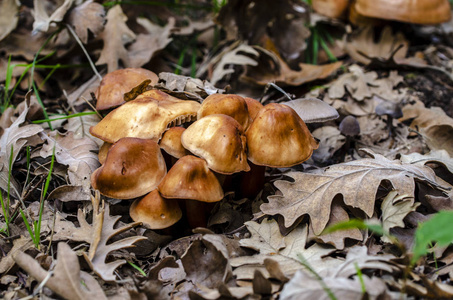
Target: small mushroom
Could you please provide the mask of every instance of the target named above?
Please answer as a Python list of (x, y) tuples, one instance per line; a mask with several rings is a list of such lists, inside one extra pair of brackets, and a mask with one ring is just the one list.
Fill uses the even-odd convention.
[(236, 120), (229, 116), (221, 114), (213, 114), (202, 118), (190, 125), (182, 134), (181, 141), (184, 147), (195, 155), (205, 159), (210, 169), (221, 174), (232, 174), (237, 172), (250, 170), (247, 160), (246, 153), (246, 138), (242, 126)]
[(162, 196), (169, 199), (182, 199), (186, 201), (185, 204), (187, 215), (187, 219), (191, 228), (200, 227), (206, 227), (208, 208), (204, 203), (212, 203), (220, 201), (224, 195), (222, 188), (216, 176), (209, 168), (205, 160), (191, 155), (187, 155), (178, 160), (163, 179), (158, 188)]
[(142, 222), (145, 227), (156, 230), (168, 228), (178, 222), (182, 216), (182, 212), (176, 200), (164, 199), (160, 194), (157, 189), (155, 189), (142, 198), (135, 200), (130, 207), (130, 215), (133, 220), (137, 222)]
[(107, 154), (109, 150), (113, 144), (112, 143), (104, 142), (99, 149), (98, 156), (99, 162), (103, 165), (107, 156)]
[(349, 153), (349, 152), (351, 148), (351, 141), (353, 137), (358, 135), (360, 132), (360, 126), (357, 120), (354, 116), (348, 115), (343, 119), (339, 125), (339, 129), (342, 134), (347, 138), (343, 147), (344, 151), (344, 154)]
[(377, 115), (381, 116), (385, 116), (387, 117), (386, 121), (388, 132), (388, 137), (382, 140), (384, 140), (390, 138), (393, 134), (394, 129), (393, 124), (393, 120), (402, 117), (403, 115), (401, 108), (401, 104), (399, 103), (392, 102), (388, 101), (384, 101), (382, 102), (376, 106), (375, 111)]
[(322, 100), (315, 98), (299, 98), (287, 102), (283, 102), (280, 104), (284, 104), (292, 108), (300, 117), (305, 123), (312, 123), (325, 122), (330, 120), (337, 119), (339, 115), (336, 109)]
[(333, 18), (339, 18), (343, 16), (347, 10), (350, 0), (312, 0), (312, 4), (313, 8), (317, 13)]
[(105, 75), (95, 93), (97, 99), (96, 108), (98, 110), (105, 110), (119, 106), (125, 103), (124, 94), (128, 92), (139, 84), (145, 80), (150, 79), (152, 86), (158, 82), (158, 76), (154, 73), (148, 70), (141, 68), (126, 68), (124, 69), (116, 70)]
[(393, 20), (410, 23), (421, 24), (439, 24), (449, 21), (451, 17), (451, 10), (449, 0), (378, 0), (355, 0), (354, 8), (358, 14), (363, 16), (381, 19)]
[(170, 127), (163, 135), (161, 140), (160, 140), (159, 144), (162, 150), (164, 150), (164, 157), (167, 163), (167, 167), (171, 167), (178, 159), (191, 153), (188, 150), (184, 148), (181, 142), (181, 137), (186, 128), (182, 127)]
[(264, 107), (262, 103), (257, 100), (252, 98), (246, 97), (244, 97), (244, 98), (246, 102), (251, 121), (252, 123), (256, 116), (260, 110)]
[(247, 102), (244, 98), (238, 95), (230, 94), (211, 94), (202, 103), (197, 115), (198, 119), (200, 119), (206, 116), (214, 114), (222, 114), (227, 115), (235, 119), (245, 130), (249, 125), (250, 119)]
[(109, 149), (106, 159), (103, 165), (94, 171), (91, 177), (91, 183), (93, 188), (98, 190), (105, 196), (118, 199), (130, 199), (142, 196), (155, 189), (166, 174), (166, 167), (165, 162), (158, 145), (155, 141), (136, 138), (122, 138)]

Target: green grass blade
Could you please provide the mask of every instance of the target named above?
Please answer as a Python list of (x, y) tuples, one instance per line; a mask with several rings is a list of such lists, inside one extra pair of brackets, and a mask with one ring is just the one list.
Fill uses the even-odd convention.
[(94, 112), (86, 112), (78, 113), (70, 115), (63, 116), (58, 118), (49, 118), (41, 120), (37, 120), (31, 122), (34, 124), (38, 124), (55, 121), (58, 120), (68, 119), (76, 117), (79, 117), (87, 115), (93, 115), (97, 113), (93, 111)]
[[(38, 102), (41, 106), (43, 109), (44, 118), (49, 119), (49, 117), (47, 113), (47, 111), (40, 97), (39, 92), (34, 81), (33, 80), (32, 86), (33, 84), (33, 89)], [(53, 128), (51, 124), (51, 122), (47, 122), (49, 126), (50, 129), (53, 130)]]
[(19, 209), (21, 215), (28, 232), (36, 248), (38, 248), (39, 244), (39, 243), (36, 242), (35, 236), (33, 230), (30, 225), (22, 209)]
[(138, 266), (131, 262), (128, 262), (132, 267), (139, 271), (140, 274), (146, 277), (148, 275), (142, 270), (144, 269), (142, 269)]

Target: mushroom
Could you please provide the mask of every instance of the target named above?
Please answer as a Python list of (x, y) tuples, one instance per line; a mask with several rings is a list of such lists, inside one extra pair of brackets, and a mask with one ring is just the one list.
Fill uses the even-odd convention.
[(348, 153), (351, 147), (351, 140), (352, 138), (360, 133), (360, 126), (357, 120), (354, 116), (348, 115), (343, 119), (339, 125), (339, 129), (341, 133), (342, 134), (347, 138), (343, 147), (344, 151), (344, 154)]
[(184, 148), (181, 142), (181, 136), (185, 129), (184, 127), (170, 127), (163, 135), (161, 140), (160, 140), (159, 144), (162, 150), (164, 150), (164, 157), (167, 163), (167, 167), (169, 168), (180, 158), (186, 155), (190, 154), (190, 152)]
[(247, 97), (243, 97), (246, 102), (251, 122), (253, 122), (253, 121), (260, 110), (264, 107), (262, 103), (257, 100), (252, 98)]
[(402, 117), (403, 115), (401, 108), (401, 104), (399, 103), (392, 102), (388, 101), (382, 101), (381, 103), (376, 106), (375, 111), (378, 116), (387, 116), (386, 123), (388, 131), (388, 137), (383, 139), (382, 141), (387, 139), (391, 137), (393, 134), (393, 120)]
[(184, 132), (181, 137), (182, 145), (193, 154), (206, 160), (209, 168), (216, 172), (227, 175), (242, 171), (249, 171), (251, 167), (247, 164), (246, 151), (246, 139), (243, 128), (236, 120), (229, 116), (221, 114), (213, 114), (202, 118), (190, 125)]
[(133, 220), (137, 222), (142, 222), (147, 228), (156, 230), (168, 228), (178, 222), (182, 216), (182, 212), (176, 200), (164, 199), (160, 194), (157, 189), (155, 189), (142, 198), (135, 200), (130, 207), (130, 215)]
[(91, 184), (93, 188), (98, 190), (105, 196), (118, 199), (132, 199), (146, 194), (155, 189), (166, 174), (166, 167), (165, 162), (158, 145), (155, 141), (136, 138), (122, 138), (109, 149), (106, 159), (103, 165), (94, 171), (91, 177)]
[(148, 70), (141, 68), (127, 68), (125, 69), (116, 70), (105, 75), (95, 93), (97, 99), (96, 108), (98, 110), (105, 110), (119, 106), (125, 103), (124, 94), (128, 92), (142, 82), (147, 79), (151, 80), (151, 85), (158, 83), (158, 76), (154, 73)]
[(159, 191), (164, 198), (173, 199), (182, 199), (186, 201), (185, 204), (187, 215), (187, 219), (191, 228), (200, 227), (206, 227), (207, 221), (207, 206), (203, 203), (211, 203), (220, 201), (224, 195), (222, 188), (216, 176), (208, 167), (208, 165), (204, 159), (196, 157), (192, 155), (187, 155), (178, 160), (161, 182), (158, 187)]
[(393, 20), (410, 23), (423, 24), (437, 24), (447, 22), (451, 17), (451, 8), (448, 0), (378, 0), (355, 0), (354, 8), (358, 14), (363, 16), (382, 19)]
[(222, 114), (227, 115), (235, 119), (245, 130), (249, 125), (250, 119), (247, 102), (244, 98), (238, 95), (230, 94), (211, 94), (202, 103), (197, 115), (198, 119), (200, 119), (206, 116), (214, 114)]
[(98, 157), (100, 164), (104, 164), (105, 160), (107, 156), (107, 154), (109, 150), (113, 144), (112, 143), (104, 142), (99, 149), (98, 156)]
[[(304, 122), (294, 110), (287, 105), (275, 103), (270, 103), (261, 110), (246, 132), (248, 152), (248, 159), (255, 164), (264, 166), (275, 167), (289, 167), (301, 163), (309, 158), (312, 154), (313, 150), (317, 148), (318, 144), (311, 134)], [(265, 140), (266, 145), (262, 145)]]
[(199, 103), (194, 101), (182, 100), (169, 96), (171, 98), (159, 100), (149, 97), (140, 97), (126, 103), (112, 111), (96, 125), (90, 128), (90, 133), (94, 136), (99, 138), (107, 142), (113, 143), (124, 137), (135, 137), (147, 139), (151, 139), (158, 142), (163, 134), (169, 127), (181, 124), (196, 119), (196, 115), (200, 105)]
[(289, 167), (301, 163), (309, 158), (312, 154), (313, 150), (317, 148), (318, 144), (309, 131), (304, 122), (296, 112), (287, 105), (275, 103), (272, 103), (265, 106), (260, 111), (246, 132), (248, 152), (247, 154), (248, 158), (251, 162), (251, 171), (242, 175), (239, 194), (244, 197), (251, 198), (256, 196), (262, 188), (264, 180), (265, 167)]

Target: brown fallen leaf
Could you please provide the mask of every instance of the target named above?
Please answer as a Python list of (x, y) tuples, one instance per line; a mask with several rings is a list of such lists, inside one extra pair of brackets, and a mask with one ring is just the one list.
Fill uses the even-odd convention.
[(261, 224), (251, 221), (245, 223), (252, 237), (240, 240), (240, 245), (258, 251), (258, 253), (252, 256), (242, 256), (230, 259), (231, 266), (235, 267), (233, 273), (238, 280), (252, 280), (256, 269), (260, 270), (267, 279), (270, 275), (264, 266), (265, 259), (271, 259), (278, 263), (283, 274), (287, 277), (291, 277), (298, 270), (305, 268), (300, 259), (301, 255), (309, 265), (313, 267), (318, 274), (324, 274), (329, 270), (341, 264), (341, 260), (328, 257), (322, 258), (334, 250), (333, 248), (325, 247), (315, 243), (306, 249), (308, 228), (307, 225), (297, 227), (286, 236), (283, 236), (280, 232), (278, 224), (275, 220), (269, 219), (265, 219)]
[(324, 79), (331, 75), (342, 66), (342, 61), (323, 65), (313, 65), (301, 63), (298, 65), (300, 70), (294, 70), (289, 67), (285, 61), (275, 54), (255, 45), (254, 49), (259, 50), (259, 57), (258, 64), (248, 66), (245, 75), (241, 76), (240, 79), (248, 82), (264, 86), (270, 82), (274, 82), (280, 86), (298, 86), (308, 82), (320, 79)]
[[(368, 299), (383, 299), (383, 297), (387, 296), (387, 288), (385, 282), (381, 279), (377, 277), (368, 278), (368, 276), (364, 275), (360, 277), (356, 276), (351, 279), (347, 278), (341, 278), (325, 277), (321, 279), (316, 278), (303, 271), (298, 271), (292, 279), (284, 286), (279, 298), (283, 300), (312, 299), (332, 299), (327, 292), (326, 289), (327, 287), (336, 299), (353, 299), (360, 300), (365, 298)], [(363, 291), (363, 288), (366, 292), (366, 295)]]
[(265, 214), (274, 215), (281, 214), (285, 220), (284, 225), (288, 228), (299, 218), (306, 214), (310, 215), (310, 223), (313, 227), (315, 234), (319, 235), (328, 223), (331, 209), (331, 202), (337, 194), (341, 194), (345, 204), (361, 210), (371, 217), (374, 211), (374, 205), (377, 189), (383, 180), (388, 180), (399, 193), (414, 197), (415, 179), (426, 182), (439, 190), (444, 192), (450, 188), (449, 186), (442, 186), (432, 169), (428, 167), (405, 164), (397, 160), (390, 160), (381, 155), (368, 152), (373, 158), (362, 159), (329, 166), (323, 173), (317, 174), (294, 172), (285, 174), (295, 180), (292, 182), (280, 180), (275, 182), (275, 186), (281, 191), (283, 195), (268, 196), (269, 202), (261, 205), (261, 209)]
[[(394, 55), (394, 59), (404, 59), (407, 53), (409, 44), (402, 33), (400, 31), (393, 35), (391, 27), (387, 26), (383, 29), (377, 42), (375, 42), (375, 38), (374, 31), (376, 27), (372, 26), (359, 28), (359, 29), (348, 36), (344, 36), (343, 46), (346, 52), (356, 61), (366, 64), (370, 63), (370, 58), (376, 57), (386, 59), (390, 58), (391, 54), (401, 45), (404, 45)], [(362, 55), (363, 52), (366, 56)]]
[(96, 37), (104, 29), (105, 17), (105, 12), (104, 8), (101, 4), (88, 0), (77, 6), (70, 11), (68, 18), (68, 23), (73, 26), (75, 31), (77, 35), (85, 45), (88, 41), (88, 30)]
[[(382, 226), (385, 232), (389, 232), (391, 228), (398, 227), (404, 228), (405, 226), (403, 220), (410, 212), (414, 211), (421, 203), (414, 203), (414, 199), (405, 195), (399, 195), (397, 191), (390, 191), (388, 195), (384, 199), (381, 205), (381, 212)], [(391, 240), (385, 235), (381, 237), (382, 242), (391, 243)]]
[(0, 274), (6, 273), (7, 272), (14, 266), (15, 262), (13, 256), (19, 251), (24, 252), (33, 247), (35, 246), (29, 236), (20, 236), (19, 238), (14, 240), (12, 249), (9, 251), (7, 255), (1, 258), (0, 263)]
[(337, 127), (331, 126), (324, 126), (319, 128), (318, 128), (312, 132), (313, 136), (320, 141), (318, 149), (314, 149), (312, 157), (315, 161), (323, 163), (327, 162), (334, 154), (338, 150), (344, 145), (346, 141), (346, 137), (341, 134)]
[[(33, 10), (34, 19), (33, 28), (33, 32), (43, 31), (44, 32), (48, 31), (49, 27), (52, 22), (61, 22), (68, 11), (71, 7), (75, 0), (56, 1), (56, 3), (50, 1), (40, 0), (34, 0), (33, 5), (34, 9)], [(48, 14), (49, 10), (51, 12), (50, 17)]]
[[(104, 203), (100, 206), (100, 194), (96, 191), (96, 196), (92, 198), (93, 210), (92, 237), (91, 235), (90, 247), (88, 255), (84, 254), (85, 258), (95, 273), (106, 281), (112, 281), (116, 280), (115, 269), (127, 262), (123, 259), (118, 259), (110, 262), (106, 262), (107, 257), (114, 251), (117, 250), (132, 247), (134, 243), (147, 238), (143, 236), (132, 236), (109, 243), (110, 239), (117, 235), (141, 224), (140, 222), (137, 222), (126, 224), (118, 228), (115, 228), (121, 216), (110, 216), (110, 211), (108, 203)], [(83, 228), (87, 228), (86, 223)]]
[(75, 118), (69, 118), (67, 123), (63, 127), (67, 132), (72, 132), (75, 140), (80, 140), (81, 143), (84, 143), (84, 138), (87, 137), (91, 139), (100, 147), (103, 143), (103, 141), (97, 138), (92, 136), (89, 132), (89, 128), (97, 124), (102, 119), (97, 115), (85, 115)]
[(117, 61), (121, 60), (124, 66), (130, 66), (130, 59), (128, 51), (125, 47), (125, 45), (135, 40), (137, 35), (126, 26), (127, 17), (123, 12), (120, 5), (115, 5), (114, 7), (110, 8), (107, 14), (107, 22), (104, 30), (100, 36), (104, 42), (104, 45), (99, 58), (96, 63), (98, 65), (107, 64), (108, 72), (111, 72), (117, 70), (119, 65)]
[(42, 268), (38, 262), (30, 256), (21, 251), (15, 254), (14, 259), (18, 265), (39, 282), (45, 281), (45, 285), (58, 295), (66, 299), (71, 300), (100, 299), (107, 299), (101, 287), (95, 278), (85, 272), (81, 271), (76, 253), (65, 243), (59, 243), (57, 251), (58, 254), (56, 266), (52, 273), (50, 273)]
[(87, 223), (85, 213), (79, 208), (77, 215), (77, 219), (79, 224), (79, 228), (75, 226), (74, 222), (70, 221), (64, 220), (60, 213), (57, 212), (54, 229), (54, 234), (52, 238), (54, 241), (69, 240), (74, 241), (91, 243), (93, 239), (93, 227)]
[(19, 18), (18, 13), (20, 2), (16, 0), (4, 0), (0, 5), (0, 41), (4, 39), (8, 34), (16, 28)]

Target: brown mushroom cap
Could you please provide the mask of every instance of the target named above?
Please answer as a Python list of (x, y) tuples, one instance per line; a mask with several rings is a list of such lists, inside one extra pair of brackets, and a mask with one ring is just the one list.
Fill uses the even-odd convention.
[(272, 167), (289, 167), (301, 163), (309, 158), (312, 154), (313, 150), (317, 148), (318, 144), (311, 134), (303, 121), (293, 109), (283, 104), (272, 103), (265, 106), (258, 114), (254, 121), (246, 132), (248, 151), (248, 159), (256, 165), (262, 165)]
[(119, 106), (124, 103), (124, 94), (141, 83), (145, 80), (150, 79), (152, 86), (158, 82), (158, 76), (154, 73), (148, 70), (141, 68), (127, 68), (125, 69), (116, 70), (105, 75), (95, 93), (97, 99), (96, 108), (98, 110), (105, 110)]
[(229, 116), (233, 118), (245, 129), (249, 126), (250, 120), (247, 104), (243, 97), (238, 95), (230, 94), (211, 94), (202, 103), (197, 115), (198, 119), (200, 119), (208, 115), (217, 114), (224, 114)]
[(350, 1), (348, 0), (312, 0), (312, 5), (314, 10), (320, 14), (323, 15), (333, 18), (338, 18), (344, 15), (348, 7)]
[(99, 161), (102, 165), (105, 161), (109, 150), (113, 144), (112, 143), (104, 142), (99, 149), (98, 156)]
[(256, 116), (260, 110), (264, 107), (259, 101), (252, 98), (246, 97), (244, 97), (244, 98), (246, 102), (249, 113), (249, 114), (251, 121), (252, 122), (256, 117)]
[(194, 154), (206, 160), (209, 168), (219, 173), (226, 174), (231, 174), (237, 172), (250, 170), (246, 157), (246, 138), (242, 126), (236, 120), (229, 116), (221, 114), (215, 114), (201, 118), (188, 127), (182, 135), (181, 142), (185, 148)]
[(111, 112), (96, 125), (90, 128), (90, 133), (94, 136), (108, 142), (113, 143), (124, 137), (135, 137), (147, 139), (151, 139), (158, 142), (168, 127), (181, 124), (195, 119), (198, 110), (200, 106), (199, 102), (185, 100), (173, 99), (157, 100), (150, 97), (141, 97), (124, 104)]
[(94, 171), (91, 177), (91, 183), (93, 188), (99, 190), (101, 194), (112, 198), (123, 199), (130, 199), (141, 196), (155, 189), (166, 174), (166, 167), (165, 162), (158, 145), (155, 141), (136, 138), (123, 138), (114, 144), (108, 152), (105, 162), (101, 167)]
[(163, 229), (171, 226), (180, 220), (182, 216), (182, 212), (176, 200), (164, 199), (159, 193), (157, 189), (152, 191), (144, 197), (133, 202), (130, 208), (130, 215), (133, 220), (137, 222), (142, 222), (147, 228), (154, 229)]
[(192, 155), (188, 155), (179, 159), (172, 168), (171, 168), (158, 187), (159, 191), (163, 197), (173, 199), (187, 199), (205, 202), (216, 202), (221, 200), (224, 196), (222, 188), (216, 176), (209, 168), (205, 160)]
[(411, 23), (422, 24), (437, 24), (447, 22), (451, 17), (451, 8), (448, 0), (378, 0), (357, 0), (355, 3), (355, 9), (357, 13), (364, 16), (390, 20), (394, 20)]
[(181, 142), (181, 135), (186, 129), (182, 127), (170, 127), (163, 135), (161, 140), (160, 140), (159, 144), (162, 150), (163, 150), (170, 155), (178, 159), (184, 156), (189, 154), (189, 151), (184, 148)]

